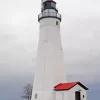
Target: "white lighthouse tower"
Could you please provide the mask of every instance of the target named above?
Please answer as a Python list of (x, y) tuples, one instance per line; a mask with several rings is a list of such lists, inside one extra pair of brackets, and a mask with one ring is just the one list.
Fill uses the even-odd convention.
[(35, 72), (34, 77), (33, 89), (32, 96), (31, 100), (56, 100), (60, 95), (57, 96), (56, 90), (59, 91), (59, 89), (54, 89), (56, 85), (62, 82), (62, 83), (66, 83), (66, 76), (64, 68), (64, 63), (62, 47), (61, 43), (60, 28), (61, 16), (58, 12), (58, 9), (56, 7), (56, 2), (52, 0), (44, 0), (42, 3), (41, 13), (38, 16), (38, 20), (40, 24), (39, 31), (39, 39), (37, 55), (37, 63)]

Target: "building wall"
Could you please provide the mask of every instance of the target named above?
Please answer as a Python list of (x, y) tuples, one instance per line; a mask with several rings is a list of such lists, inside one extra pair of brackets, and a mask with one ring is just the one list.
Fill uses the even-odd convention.
[[(56, 99), (54, 100), (75, 100), (75, 91), (77, 91), (81, 90), (81, 100), (87, 100), (86, 90), (81, 87), (78, 85), (76, 85), (76, 86), (69, 90), (61, 91), (55, 91), (56, 93)], [(84, 99), (83, 97), (84, 94)]]
[[(34, 97), (37, 92), (38, 98), (37, 96), (36, 100), (53, 100), (54, 98), (54, 96), (53, 89), (55, 85), (61, 82), (66, 82), (66, 76), (64, 66), (63, 52), (61, 43), (60, 26), (60, 20), (59, 20), (55, 18), (45, 18), (40, 20), (40, 26), (39, 39), (37, 55), (37, 64), (34, 78), (33, 89), (32, 96), (32, 100), (34, 100)], [(56, 21), (58, 21), (59, 25), (56, 25)]]
[[(62, 82), (66, 82), (66, 76), (64, 68), (64, 63), (63, 52), (61, 43), (60, 26), (60, 21), (58, 19), (54, 18), (45, 18), (41, 20), (40, 21), (40, 25), (39, 42), (38, 46), (37, 61), (37, 67), (36, 71), (37, 71), (35, 74), (36, 77), (35, 78), (36, 80), (34, 80), (34, 85), (37, 80), (36, 85), (38, 85), (33, 87), (35, 88), (35, 87), (39, 89), (41, 88), (43, 90), (51, 90), (49, 91), (53, 90), (54, 86), (59, 83)], [(59, 25), (56, 25), (56, 21), (58, 21)]]
[(69, 100), (68, 97), (68, 91), (56, 91), (56, 99), (54, 100)]
[[(80, 91), (81, 95), (81, 100), (87, 100), (87, 97), (86, 90), (81, 87), (82, 86), (77, 85), (75, 86), (71, 89), (68, 91), (68, 100), (75, 100), (75, 91)], [(84, 94), (84, 99), (83, 97)]]

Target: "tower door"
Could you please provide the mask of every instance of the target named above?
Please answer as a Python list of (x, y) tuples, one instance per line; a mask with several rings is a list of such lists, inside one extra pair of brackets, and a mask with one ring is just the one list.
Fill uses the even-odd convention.
[(81, 95), (80, 91), (76, 91), (75, 94), (75, 100), (81, 100)]

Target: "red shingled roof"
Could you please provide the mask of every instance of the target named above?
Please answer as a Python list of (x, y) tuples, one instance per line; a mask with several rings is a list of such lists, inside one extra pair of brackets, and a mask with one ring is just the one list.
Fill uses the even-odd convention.
[(72, 88), (73, 87), (78, 84), (79, 85), (85, 89), (86, 90), (88, 90), (88, 88), (84, 86), (84, 85), (79, 82), (72, 82), (68, 83), (61, 83), (55, 86), (54, 89), (56, 91), (64, 90), (68, 90)]

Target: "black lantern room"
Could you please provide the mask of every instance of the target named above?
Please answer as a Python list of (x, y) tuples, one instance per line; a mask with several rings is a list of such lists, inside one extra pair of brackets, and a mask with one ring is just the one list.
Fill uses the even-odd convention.
[(51, 0), (48, 0), (42, 3), (42, 11), (46, 9), (55, 9), (57, 12), (56, 6), (56, 2)]
[(52, 0), (47, 0), (43, 2), (42, 3), (42, 7), (41, 12), (38, 16), (38, 21), (39, 21), (44, 18), (56, 18), (60, 20), (61, 22), (61, 16), (58, 12), (58, 11), (56, 7), (56, 2)]

